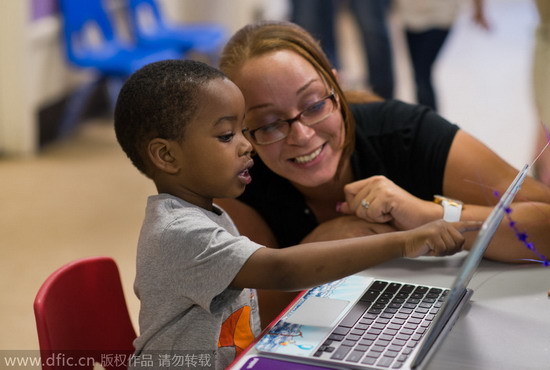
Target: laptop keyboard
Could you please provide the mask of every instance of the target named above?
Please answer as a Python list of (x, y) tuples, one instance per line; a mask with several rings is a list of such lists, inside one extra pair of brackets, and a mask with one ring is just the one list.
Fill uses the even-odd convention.
[(404, 284), (376, 280), (313, 356), (319, 357), (324, 353), (329, 353), (331, 359), (344, 362), (378, 366), (397, 369), (401, 367), (427, 330), (450, 291), (418, 285)]

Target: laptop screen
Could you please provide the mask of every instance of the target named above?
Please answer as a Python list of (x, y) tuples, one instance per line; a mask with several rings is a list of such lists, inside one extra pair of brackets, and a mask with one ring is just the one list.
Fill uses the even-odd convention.
[(423, 360), (435, 341), (448, 320), (455, 311), (455, 308), (462, 298), (466, 291), (467, 286), (483, 257), (484, 253), (492, 238), (496, 232), (512, 201), (519, 190), (531, 166), (525, 165), (508, 188), (483, 224), (461, 269), (454, 282), (448, 297), (446, 303), (443, 307), (440, 318), (436, 320), (427, 335), (426, 339), (414, 360), (412, 367), (418, 366)]

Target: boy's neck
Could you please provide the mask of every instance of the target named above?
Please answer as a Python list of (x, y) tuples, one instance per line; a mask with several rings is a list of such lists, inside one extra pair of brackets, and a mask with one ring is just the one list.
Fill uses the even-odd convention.
[(214, 208), (213, 202), (213, 198), (206, 198), (188, 191), (187, 189), (174, 188), (173, 186), (167, 186), (160, 184), (156, 183), (156, 187), (159, 194), (164, 193), (177, 197), (189, 203), (209, 211), (217, 213)]

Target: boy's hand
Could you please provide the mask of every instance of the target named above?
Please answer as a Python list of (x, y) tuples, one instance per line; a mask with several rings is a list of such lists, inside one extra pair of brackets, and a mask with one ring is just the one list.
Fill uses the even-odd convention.
[(461, 251), (465, 240), (462, 234), (469, 231), (475, 231), (479, 230), (482, 222), (468, 221), (449, 223), (442, 220), (437, 220), (411, 230), (405, 232), (406, 238), (403, 254), (404, 257), (434, 256), (442, 256), (451, 255)]

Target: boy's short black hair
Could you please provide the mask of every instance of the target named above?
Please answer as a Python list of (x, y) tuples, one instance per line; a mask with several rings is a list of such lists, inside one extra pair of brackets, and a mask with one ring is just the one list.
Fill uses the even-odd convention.
[(213, 67), (201, 62), (190, 60), (165, 60), (147, 65), (135, 72), (124, 84), (117, 99), (114, 116), (114, 126), (117, 139), (122, 148), (131, 161), (141, 172), (150, 177), (147, 162), (145, 156), (145, 149), (151, 139), (160, 138), (177, 141), (182, 140), (185, 128), (194, 116), (199, 104), (199, 95), (201, 86), (212, 80), (226, 78), (225, 74)]

